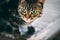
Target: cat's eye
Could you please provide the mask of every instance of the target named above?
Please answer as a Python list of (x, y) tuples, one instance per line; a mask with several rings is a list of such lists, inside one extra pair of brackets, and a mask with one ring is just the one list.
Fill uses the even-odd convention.
[(26, 13), (26, 9), (24, 7), (20, 10), (24, 13)]
[(36, 15), (37, 11), (35, 10), (32, 11), (33, 15)]

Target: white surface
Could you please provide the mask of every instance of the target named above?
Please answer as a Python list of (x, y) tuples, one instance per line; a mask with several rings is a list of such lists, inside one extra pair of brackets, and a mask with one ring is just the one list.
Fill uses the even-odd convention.
[[(47, 27), (41, 30), (36, 30), (39, 32), (35, 33), (30, 39), (27, 40), (45, 40), (52, 36), (53, 35), (58, 31), (60, 30), (60, 19), (58, 19), (48, 25)], [(37, 26), (37, 28), (38, 28), (38, 27)]]

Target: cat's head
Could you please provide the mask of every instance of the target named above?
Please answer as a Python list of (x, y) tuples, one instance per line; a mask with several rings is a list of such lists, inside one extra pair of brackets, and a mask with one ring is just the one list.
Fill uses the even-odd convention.
[[(26, 1), (22, 1), (21, 3), (20, 1), (18, 8), (18, 12), (22, 19), (26, 22), (31, 22), (35, 20), (36, 18), (41, 17), (43, 6), (42, 2), (37, 2), (39, 1), (35, 2), (37, 1), (31, 3), (30, 5), (28, 1), (28, 4)], [(30, 0), (32, 1), (34, 0)]]

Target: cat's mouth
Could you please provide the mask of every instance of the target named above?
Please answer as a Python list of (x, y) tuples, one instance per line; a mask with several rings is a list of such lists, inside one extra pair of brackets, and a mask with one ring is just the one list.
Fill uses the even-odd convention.
[(31, 19), (28, 19), (24, 18), (23, 20), (26, 22), (30, 23), (31, 21)]

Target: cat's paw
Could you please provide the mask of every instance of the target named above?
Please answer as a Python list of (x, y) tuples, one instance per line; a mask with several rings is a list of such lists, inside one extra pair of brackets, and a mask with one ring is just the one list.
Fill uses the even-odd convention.
[(30, 26), (28, 26), (28, 31), (23, 35), (21, 36), (24, 37), (29, 38), (33, 35), (35, 31), (34, 27)]

